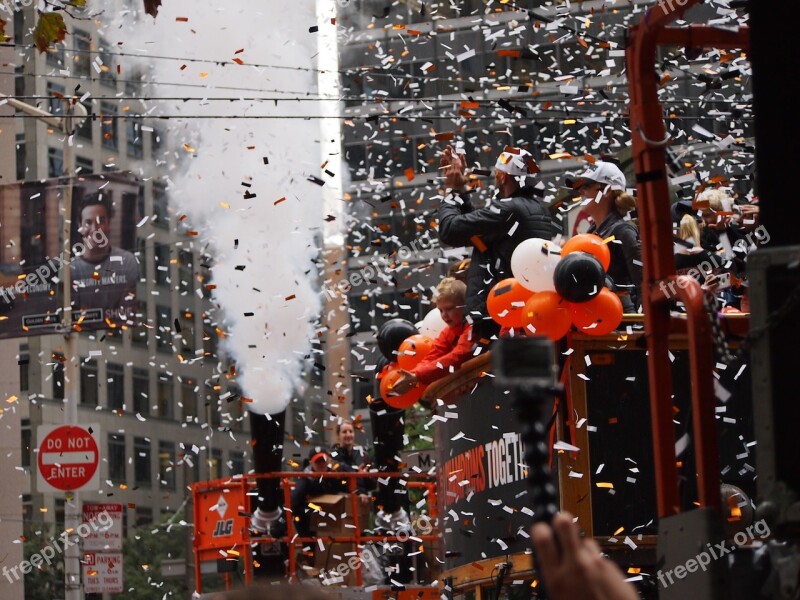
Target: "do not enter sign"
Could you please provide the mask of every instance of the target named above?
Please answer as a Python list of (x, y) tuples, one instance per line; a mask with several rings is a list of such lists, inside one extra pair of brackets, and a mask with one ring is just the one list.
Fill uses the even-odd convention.
[(96, 437), (99, 433), (99, 424), (85, 425), (40, 426), (37, 430), (38, 448), (38, 491), (64, 491), (95, 490), (99, 489), (99, 451)]

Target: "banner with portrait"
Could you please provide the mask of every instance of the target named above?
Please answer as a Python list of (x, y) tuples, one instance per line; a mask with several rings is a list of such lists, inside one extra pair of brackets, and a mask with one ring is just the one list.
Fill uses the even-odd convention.
[[(127, 327), (135, 324), (137, 283), (143, 270), (136, 252), (136, 225), (144, 213), (142, 183), (129, 173), (108, 173), (80, 177), (51, 179), (0, 186), (0, 339), (62, 332), (69, 326), (78, 331)], [(61, 237), (65, 189), (71, 184), (73, 196), (69, 227), (70, 231), (69, 249), (65, 249)], [(64, 318), (64, 269), (70, 272), (71, 307), (69, 320)]]

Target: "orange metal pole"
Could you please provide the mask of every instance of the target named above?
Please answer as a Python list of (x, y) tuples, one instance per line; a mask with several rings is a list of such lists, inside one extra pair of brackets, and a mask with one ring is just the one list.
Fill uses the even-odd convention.
[(642, 244), (643, 272), (643, 306), (648, 348), (648, 365), (658, 509), (659, 517), (668, 516), (680, 512), (675, 455), (675, 434), (672, 419), (672, 379), (668, 351), (668, 339), (670, 319), (668, 299), (658, 287), (658, 282), (675, 274), (665, 148), (668, 140), (658, 97), (655, 65), (658, 33), (668, 24), (700, 1), (690, 0), (668, 12), (666, 5), (652, 7), (643, 16), (639, 25), (632, 28), (626, 55), (630, 97), (630, 121), (638, 196), (637, 206)]

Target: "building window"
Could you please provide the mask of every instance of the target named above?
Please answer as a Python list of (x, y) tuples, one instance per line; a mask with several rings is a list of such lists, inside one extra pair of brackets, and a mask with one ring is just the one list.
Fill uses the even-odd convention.
[(157, 306), (156, 324), (157, 348), (162, 351), (172, 352), (173, 327), (172, 320), (172, 315), (170, 307), (164, 306)]
[(88, 406), (98, 406), (98, 367), (96, 361), (92, 360), (88, 360), (83, 362), (80, 366), (80, 404)]
[[(141, 347), (146, 347), (148, 342), (148, 328), (141, 325), (132, 328), (131, 341), (133, 345)], [(143, 323), (147, 321), (147, 305), (145, 301), (136, 301), (136, 322)]]
[(230, 468), (230, 473), (232, 476), (237, 475), (245, 475), (245, 457), (243, 452), (237, 451), (231, 451), (229, 464)]
[(61, 177), (64, 173), (64, 169), (63, 150), (51, 147), (48, 150), (48, 177), (52, 178)]
[(74, 70), (76, 75), (81, 76), (86, 76), (90, 74), (91, 62), (91, 43), (90, 36), (87, 32), (75, 30), (73, 36), (75, 43), (75, 53), (73, 56)]
[(159, 373), (157, 383), (157, 416), (164, 418), (169, 418), (173, 417), (173, 405), (174, 399), (173, 388), (173, 377), (165, 373)]
[(24, 139), (24, 134), (17, 134), (16, 145), (16, 179), (23, 182), (26, 178), (26, 147)]
[(180, 326), (181, 348), (181, 352), (186, 356), (187, 354), (193, 356), (196, 350), (196, 344), (194, 332), (194, 314), (187, 310), (185, 310), (180, 313)]
[(126, 122), (127, 140), (127, 152), (129, 157), (139, 159), (143, 158), (144, 150), (141, 129), (141, 121), (137, 118), (133, 117), (129, 117)]
[(181, 414), (183, 422), (194, 422), (197, 416), (197, 399), (196, 384), (190, 379), (185, 381), (181, 381), (181, 404), (182, 414)]
[(81, 125), (81, 127), (77, 130), (76, 135), (84, 139), (89, 140), (93, 140), (93, 125), (94, 119), (92, 115), (92, 107), (91, 100), (86, 100), (83, 104), (88, 116)]
[(175, 443), (167, 441), (159, 441), (159, 479), (161, 487), (171, 490), (176, 490), (175, 463)]
[(151, 487), (151, 445), (148, 438), (134, 437), (134, 476), (135, 484), (140, 487)]
[(153, 511), (151, 507), (136, 506), (135, 513), (135, 518), (134, 527), (138, 528), (150, 525), (153, 523)]
[(46, 51), (46, 62), (51, 65), (62, 67), (64, 66), (65, 52), (65, 46), (61, 43), (57, 43), (52, 46), (48, 47)]
[(53, 369), (53, 373), (52, 377), (53, 381), (53, 398), (63, 400), (65, 396), (64, 393), (64, 385), (65, 381), (64, 366), (65, 359), (63, 355), (57, 353), (53, 355), (54, 362), (52, 363)]
[(133, 398), (134, 412), (138, 413), (144, 416), (149, 415), (149, 373), (147, 369), (137, 368), (133, 368)]
[(20, 383), (20, 391), (29, 391), (29, 367), (30, 357), (28, 344), (21, 344), (18, 360)]
[(222, 478), (222, 459), (223, 457), (222, 450), (213, 447), (210, 452), (208, 463), (209, 471), (208, 480), (217, 479)]
[(155, 276), (157, 285), (168, 285), (170, 282), (170, 246), (165, 244), (161, 244), (155, 243), (154, 248)]
[(31, 454), (32, 434), (30, 420), (28, 419), (21, 419), (21, 467), (25, 468), (29, 468), (31, 463)]
[(75, 157), (76, 169), (76, 174), (88, 175), (94, 173), (94, 163), (91, 158), (80, 156)]
[(98, 65), (100, 73), (99, 74), (101, 82), (110, 87), (115, 88), (116, 86), (114, 71), (113, 60), (112, 56), (105, 47), (107, 45), (105, 41), (101, 41), (101, 46), (98, 57), (94, 60)]
[(108, 439), (108, 477), (112, 482), (117, 484), (126, 482), (126, 461), (125, 436), (116, 434), (109, 434)]
[(116, 117), (118, 112), (116, 105), (109, 102), (101, 102), (101, 119), (102, 141), (102, 147), (108, 149), (117, 150), (118, 146), (118, 138), (117, 134), (118, 120)]
[(168, 195), (166, 189), (166, 187), (163, 183), (157, 182), (153, 184), (153, 207), (154, 211), (153, 218), (153, 224), (164, 229), (169, 229)]
[(180, 250), (178, 263), (179, 267), (179, 290), (182, 295), (193, 294), (194, 292), (193, 255), (191, 251)]
[(46, 87), (46, 94), (48, 98), (48, 105), (47, 110), (52, 114), (57, 115), (61, 115), (63, 111), (63, 101), (65, 94), (65, 86), (57, 84), (48, 81)]
[(124, 368), (122, 364), (107, 363), (107, 405), (109, 409), (116, 410), (124, 410), (124, 393), (125, 385)]

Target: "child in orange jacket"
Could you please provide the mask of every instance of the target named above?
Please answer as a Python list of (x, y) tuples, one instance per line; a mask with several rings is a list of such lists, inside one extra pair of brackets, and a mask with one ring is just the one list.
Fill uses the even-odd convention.
[(464, 319), (464, 307), (466, 295), (466, 286), (462, 281), (447, 276), (437, 287), (438, 294), (436, 303), (446, 327), (435, 340), (431, 352), (411, 371), (403, 371), (403, 376), (399, 378), (393, 387), (394, 394), (402, 395), (419, 383), (429, 384), (450, 374), (465, 361), (472, 356), (474, 343), (471, 338), (472, 328)]

